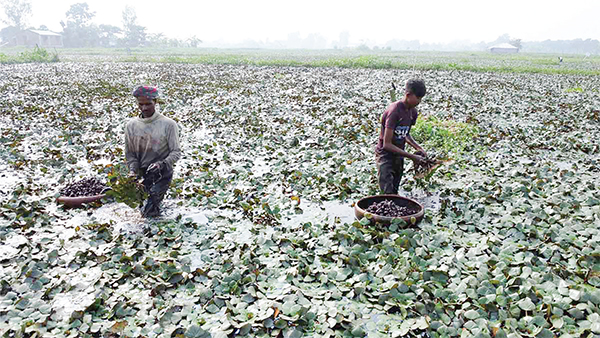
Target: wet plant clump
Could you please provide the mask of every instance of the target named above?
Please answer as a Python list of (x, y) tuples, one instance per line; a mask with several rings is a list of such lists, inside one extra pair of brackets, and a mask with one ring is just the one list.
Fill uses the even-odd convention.
[[(418, 179), (426, 176), (438, 167), (443, 161), (438, 160), (436, 155), (429, 155), (425, 157), (425, 162), (421, 162), (415, 163), (414, 169), (415, 171), (415, 175)], [(418, 151), (415, 155), (424, 156), (424, 153)]]
[(71, 197), (92, 196), (102, 194), (108, 188), (105, 184), (97, 178), (93, 177), (89, 178), (85, 178), (81, 180), (73, 182), (68, 185), (60, 190), (60, 193), (62, 196)]
[(108, 174), (108, 184), (110, 189), (106, 194), (115, 198), (117, 202), (125, 203), (132, 208), (137, 208), (148, 198), (148, 194), (145, 189), (142, 183), (138, 181), (138, 179), (134, 177), (130, 177), (124, 174), (128, 170), (121, 166), (113, 166)]
[(366, 210), (367, 212), (381, 216), (390, 217), (399, 217), (411, 215), (415, 214), (419, 211), (417, 209), (406, 206), (401, 206), (395, 203), (391, 200), (385, 200), (371, 204)]

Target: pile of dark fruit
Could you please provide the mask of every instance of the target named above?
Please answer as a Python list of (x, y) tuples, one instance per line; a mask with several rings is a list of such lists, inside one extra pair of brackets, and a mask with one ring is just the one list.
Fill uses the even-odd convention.
[(368, 212), (376, 215), (388, 217), (399, 217), (411, 215), (415, 214), (420, 210), (406, 206), (400, 206), (395, 203), (391, 200), (385, 200), (373, 203), (365, 210)]
[(97, 178), (93, 177), (91, 178), (85, 178), (81, 180), (71, 183), (65, 187), (60, 190), (60, 195), (67, 197), (75, 197), (101, 195), (108, 187)]

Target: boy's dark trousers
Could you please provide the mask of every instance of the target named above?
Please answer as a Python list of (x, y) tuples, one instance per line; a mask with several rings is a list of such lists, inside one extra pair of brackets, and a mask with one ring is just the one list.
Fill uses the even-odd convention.
[(377, 156), (378, 180), (380, 189), (383, 194), (393, 194), (397, 195), (398, 193), (400, 182), (403, 175), (404, 158), (400, 156)]
[(166, 168), (165, 165), (158, 170), (148, 171), (144, 168), (142, 169), (143, 183), (144, 187), (149, 196), (148, 198), (140, 208), (143, 217), (152, 217), (160, 215), (160, 204), (164, 197), (168, 189), (173, 176), (173, 171)]

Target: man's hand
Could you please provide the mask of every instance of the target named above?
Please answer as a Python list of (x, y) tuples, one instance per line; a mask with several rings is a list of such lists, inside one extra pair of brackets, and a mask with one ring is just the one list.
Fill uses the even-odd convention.
[(158, 171), (162, 168), (161, 167), (159, 162), (155, 162), (148, 166), (147, 171), (147, 172)]

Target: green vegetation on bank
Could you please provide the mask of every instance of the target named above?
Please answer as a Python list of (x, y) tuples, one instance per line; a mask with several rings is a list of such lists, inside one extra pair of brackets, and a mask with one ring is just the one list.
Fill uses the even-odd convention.
[(474, 144), (473, 139), (478, 135), (479, 131), (478, 127), (472, 124), (451, 120), (441, 119), (434, 116), (423, 116), (418, 119), (416, 125), (412, 128), (411, 133), (415, 139), (421, 144), (426, 145), (426, 148), (435, 149), (445, 155), (458, 154), (471, 150)]
[(27, 63), (36, 62), (40, 63), (51, 62), (58, 62), (59, 60), (58, 52), (49, 52), (45, 49), (37, 46), (32, 49), (27, 49), (17, 54), (6, 54), (0, 53), (0, 64), (23, 63)]
[(297, 58), (273, 58), (268, 55), (263, 57), (259, 54), (250, 55), (244, 54), (218, 54), (179, 56), (153, 56), (149, 55), (131, 56), (120, 60), (126, 62), (149, 62), (195, 64), (218, 64), (239, 65), (272, 66), (338, 67), (347, 68), (390, 69), (428, 71), (428, 70), (515, 73), (563, 74), (576, 75), (600, 75), (600, 60), (596, 59), (585, 65), (574, 64), (570, 67), (561, 67), (548, 56), (545, 60), (532, 58), (526, 61), (508, 58), (503, 60), (493, 56), (485, 56), (479, 55), (470, 59), (458, 58), (447, 61), (441, 58), (437, 59), (437, 52), (424, 52), (422, 58), (405, 57), (402, 52), (395, 55), (360, 55), (338, 56), (333, 55), (321, 58), (304, 58), (301, 53)]
[[(332, 50), (274, 50), (248, 49), (160, 48), (66, 48), (50, 53), (40, 48), (32, 50), (20, 48), (7, 48), (0, 55), (0, 63), (31, 62), (47, 62), (58, 61), (59, 53), (61, 61), (92, 61), (141, 62), (187, 64), (207, 64), (306, 67), (328, 67), (407, 70), (424, 71), (432, 70), (513, 73), (527, 73), (600, 76), (600, 56), (537, 54), (493, 54), (486, 52), (449, 52), (336, 49)], [(559, 57), (563, 57), (563, 62), (559, 63)]]

